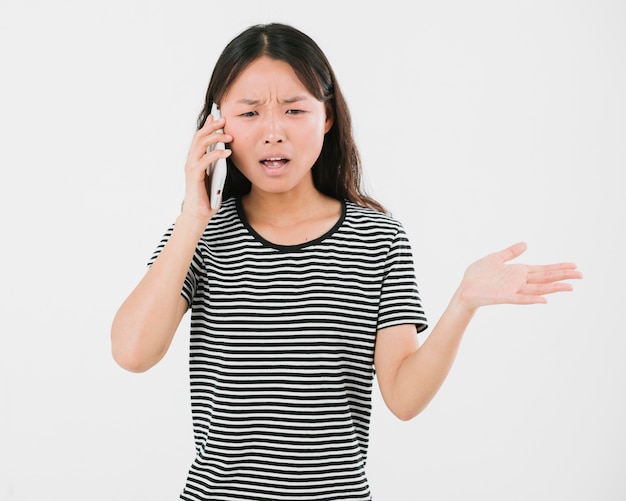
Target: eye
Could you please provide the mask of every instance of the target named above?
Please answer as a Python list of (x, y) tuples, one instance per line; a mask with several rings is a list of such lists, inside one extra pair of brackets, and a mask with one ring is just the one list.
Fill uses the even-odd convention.
[(250, 111), (241, 114), (238, 116), (245, 117), (250, 117), (254, 116), (258, 114), (256, 111)]
[(296, 109), (290, 109), (286, 111), (286, 115), (287, 114), (295, 115), (305, 113), (305, 111), (304, 110)]

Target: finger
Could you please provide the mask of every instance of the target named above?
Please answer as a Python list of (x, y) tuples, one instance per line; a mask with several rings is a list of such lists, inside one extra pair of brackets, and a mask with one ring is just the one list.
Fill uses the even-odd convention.
[(201, 128), (199, 130), (205, 129), (214, 121), (214, 117), (213, 116), (209, 114), (205, 119), (205, 121)]
[[(225, 124), (225, 119), (213, 120), (212, 116), (209, 116), (202, 127), (195, 132), (192, 142), (192, 148), (195, 146), (207, 146), (211, 140), (213, 135), (218, 131), (223, 135), (223, 128)], [(225, 139), (225, 142), (230, 142), (233, 138), (227, 135), (229, 139)]]
[(582, 273), (576, 269), (568, 268), (563, 269), (549, 269), (538, 271), (532, 271), (527, 273), (526, 282), (531, 283), (539, 284), (542, 283), (550, 283), (573, 279), (582, 279)]
[(539, 284), (527, 284), (523, 286), (519, 292), (520, 294), (532, 296), (542, 296), (547, 294), (551, 294), (561, 292), (568, 292), (573, 290), (573, 286), (571, 284), (563, 282), (555, 282), (557, 283)]
[(192, 163), (188, 163), (186, 167), (186, 174), (188, 181), (194, 184), (197, 182), (205, 182), (209, 167), (220, 158), (228, 158), (232, 153), (231, 149), (220, 150), (214, 150), (207, 153), (201, 158)]
[(203, 126), (199, 131), (205, 132), (207, 134), (211, 134), (217, 131), (223, 131), (224, 126), (226, 121), (225, 118), (222, 118), (215, 120), (210, 116), (211, 120), (207, 120)]
[[(204, 124), (202, 124), (203, 128), (208, 122), (214, 122), (218, 120), (215, 120), (215, 115), (214, 115), (211, 113), (209, 113), (204, 120)], [(221, 116), (220, 118), (222, 118)], [(218, 119), (219, 121), (219, 118)]]
[(218, 143), (226, 144), (232, 142), (233, 138), (230, 134), (224, 133), (223, 129), (218, 128), (213, 130), (209, 129), (207, 132), (207, 134), (200, 138), (200, 143), (204, 149), (207, 153)]
[(530, 294), (524, 294), (520, 293), (502, 297), (500, 302), (505, 304), (529, 305), (534, 304), (544, 304), (548, 302), (542, 295)]
[(217, 133), (211, 129), (203, 130), (197, 132), (193, 139), (189, 155), (195, 162), (201, 161), (205, 155), (211, 152), (212, 146), (219, 142), (226, 144), (232, 141), (232, 136), (223, 132)]
[(217, 130), (203, 138), (202, 143), (206, 146), (205, 149), (219, 142), (221, 142), (225, 144), (230, 143), (233, 139), (231, 135), (221, 132), (221, 130)]
[(519, 242), (512, 245), (503, 250), (492, 254), (496, 258), (501, 262), (506, 262), (516, 258), (526, 251), (528, 245), (524, 242)]
[(567, 262), (563, 262), (559, 263), (555, 263), (546, 265), (528, 265), (528, 271), (532, 273), (533, 272), (549, 271), (562, 270), (573, 270), (577, 269), (577, 265), (575, 263)]
[(202, 161), (202, 165), (206, 164), (205, 168), (209, 166), (213, 162), (217, 161), (218, 158), (228, 158), (232, 154), (232, 150), (228, 149), (220, 150), (222, 149), (216, 149), (207, 151)]

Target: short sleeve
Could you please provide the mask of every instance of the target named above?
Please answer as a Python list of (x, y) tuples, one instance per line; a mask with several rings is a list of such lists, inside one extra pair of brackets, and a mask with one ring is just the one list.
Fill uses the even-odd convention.
[[(203, 260), (198, 247), (197, 247), (188, 271), (180, 294), (184, 297), (188, 304), (188, 307), (191, 307), (194, 296), (196, 292), (201, 269)], [(174, 226), (172, 225), (167, 231), (152, 255), (147, 266), (151, 266), (155, 261), (165, 246), (172, 234)]]
[(416, 281), (413, 257), (410, 242), (404, 230), (401, 226), (394, 237), (389, 249), (385, 265), (385, 271), (382, 285), (377, 328), (378, 330), (388, 327), (404, 324), (414, 324), (418, 333), (427, 328), (427, 319), (421, 303)]

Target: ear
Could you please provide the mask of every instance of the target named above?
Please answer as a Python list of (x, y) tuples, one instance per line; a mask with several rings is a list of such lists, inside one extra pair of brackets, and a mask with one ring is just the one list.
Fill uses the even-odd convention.
[(334, 111), (332, 107), (328, 103), (325, 108), (326, 108), (326, 119), (325, 123), (324, 132), (325, 134), (329, 132), (330, 128), (331, 129), (334, 122)]

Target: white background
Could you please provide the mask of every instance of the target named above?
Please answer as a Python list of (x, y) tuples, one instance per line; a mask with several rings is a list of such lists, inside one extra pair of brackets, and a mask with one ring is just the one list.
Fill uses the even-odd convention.
[(110, 355), (109, 326), (117, 308), (144, 272), (147, 259), (179, 210), (183, 189), (183, 165), (212, 68), (225, 43), (251, 24), (272, 21), (288, 22), (310, 34), (329, 56), (350, 105), (370, 191), (403, 222), (413, 243), (420, 289), (432, 325), (437, 320), (470, 261), (522, 239), (530, 245), (523, 262), (575, 261), (586, 275), (573, 292), (551, 297), (548, 306), (493, 307), (480, 311), (466, 334), (455, 366), (440, 393), (422, 414), (406, 424), (393, 418), (376, 393), (368, 470), (376, 500), (626, 500), (626, 340), (624, 324), (624, 232), (626, 220), (626, 4), (620, 1), (417, 1), (355, 2), (110, 0), (106, 2), (1, 0), (0, 7), (0, 200), (2, 217), (0, 325), (0, 500), (176, 500), (193, 454), (186, 371), (187, 317), (164, 361), (143, 375), (129, 374), (115, 365)]

